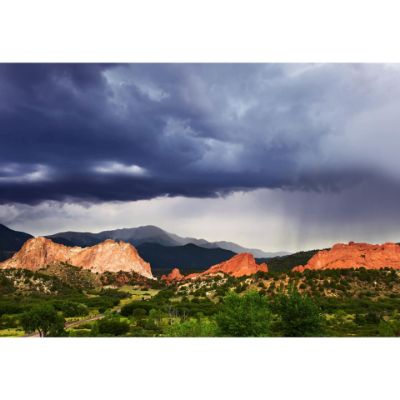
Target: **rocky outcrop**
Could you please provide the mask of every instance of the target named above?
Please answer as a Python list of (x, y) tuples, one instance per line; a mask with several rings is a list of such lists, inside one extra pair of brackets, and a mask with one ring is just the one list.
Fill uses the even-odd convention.
[(11, 258), (0, 264), (0, 268), (23, 268), (35, 271), (45, 266), (57, 263), (64, 262), (99, 273), (107, 272), (134, 272), (148, 278), (153, 278), (150, 265), (141, 258), (135, 248), (130, 244), (122, 242), (116, 242), (112, 240), (107, 240), (94, 246), (85, 248), (77, 247), (70, 247), (60, 244), (55, 243), (49, 239), (41, 237), (28, 240), (19, 251)]
[(180, 281), (184, 279), (184, 275), (182, 274), (178, 268), (173, 268), (171, 272), (170, 273), (166, 275), (162, 275), (161, 280), (168, 284)]
[(263, 272), (268, 272), (267, 264), (263, 263), (261, 264), (257, 264), (252, 254), (248, 253), (240, 253), (228, 260), (213, 266), (203, 272), (191, 274), (186, 276), (185, 279), (194, 279), (211, 275), (222, 273), (236, 277), (248, 276), (253, 275), (260, 271)]
[(295, 266), (292, 271), (302, 272), (306, 269), (314, 270), (333, 269), (358, 268), (363, 267), (370, 269), (380, 269), (388, 267), (395, 269), (400, 269), (400, 245), (393, 243), (386, 243), (381, 245), (377, 244), (359, 243), (350, 242), (347, 244), (335, 244), (331, 249), (319, 251), (311, 258), (305, 266)]

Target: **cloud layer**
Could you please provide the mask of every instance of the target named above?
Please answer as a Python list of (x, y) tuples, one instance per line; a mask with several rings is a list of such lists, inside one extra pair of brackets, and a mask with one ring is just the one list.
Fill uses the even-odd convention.
[(0, 199), (1, 203), (18, 202), (32, 204), (47, 200), (103, 201), (148, 199), (160, 196), (212, 197), (240, 189), (275, 188), (310, 190), (339, 190), (380, 174), (397, 181), (396, 170), (399, 161), (395, 150), (399, 140), (397, 129), (400, 116), (400, 74), (397, 67), (374, 65), (186, 64), (137, 64), (131, 65), (57, 64), (11, 65), (0, 65)]
[[(254, 213), (272, 221), (279, 214), (280, 224), (306, 224), (309, 230), (301, 234), (309, 240), (326, 232), (326, 237), (342, 237), (334, 232), (336, 226), (349, 236), (372, 230), (386, 237), (385, 231), (395, 236), (400, 192), (398, 150), (400, 146), (400, 69), (399, 65), (349, 64), (127, 64), (120, 65), (98, 64), (1, 64), (0, 69), (0, 213), (3, 221), (17, 224), (28, 209), (33, 221), (46, 210), (60, 220), (60, 211), (72, 205), (88, 210), (96, 204), (108, 211), (108, 202), (129, 202), (131, 211), (138, 200), (153, 200), (154, 205), (164, 198), (179, 196), (180, 209), (172, 209), (171, 214), (175, 220), (189, 208), (193, 214), (193, 203), (183, 199), (210, 198), (220, 205), (220, 196), (240, 202), (234, 193), (267, 190), (268, 197), (253, 196)], [(202, 221), (207, 220), (206, 211), (196, 202)], [(297, 233), (292, 241), (293, 246), (304, 246)], [(244, 208), (247, 203), (242, 199), (238, 206)], [(215, 203), (207, 200), (209, 210)], [(40, 224), (33, 230), (40, 231)]]

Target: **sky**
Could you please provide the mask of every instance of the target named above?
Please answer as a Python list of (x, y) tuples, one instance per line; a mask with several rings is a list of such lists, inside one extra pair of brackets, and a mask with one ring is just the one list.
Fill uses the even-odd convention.
[(48, 234), (66, 230), (93, 231), (152, 224), (179, 235), (216, 240), (226, 240), (269, 251), (290, 251), (327, 247), (337, 242), (362, 241), (378, 243), (400, 240), (400, 131), (400, 64), (277, 64), (0, 64), (0, 223), (36, 235)]

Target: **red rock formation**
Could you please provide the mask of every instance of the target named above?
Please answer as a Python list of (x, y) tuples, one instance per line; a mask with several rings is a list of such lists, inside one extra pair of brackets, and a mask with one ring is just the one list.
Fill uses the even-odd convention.
[(263, 263), (261, 264), (257, 264), (252, 254), (248, 253), (241, 253), (236, 255), (230, 259), (219, 264), (214, 265), (205, 271), (204, 272), (191, 274), (186, 276), (185, 279), (192, 279), (209, 275), (213, 275), (219, 273), (224, 273), (236, 277), (247, 276), (255, 274), (260, 271), (264, 272), (268, 272), (267, 264)]
[(184, 279), (184, 274), (183, 276), (178, 268), (173, 268), (171, 272), (167, 275), (162, 275), (161, 280), (165, 281), (165, 283), (170, 284), (170, 283), (179, 281), (183, 279)]
[(153, 278), (150, 265), (141, 258), (134, 247), (130, 244), (122, 242), (116, 242), (112, 240), (107, 240), (94, 246), (85, 248), (77, 247), (69, 247), (55, 243), (49, 239), (42, 237), (29, 239), (19, 251), (11, 258), (0, 264), (0, 268), (24, 268), (32, 270), (37, 270), (44, 266), (55, 263), (64, 262), (96, 272), (102, 273), (107, 271), (112, 272), (124, 271), (128, 272), (132, 271), (148, 278)]
[(395, 269), (400, 269), (400, 245), (393, 243), (387, 243), (380, 245), (350, 242), (347, 244), (335, 244), (331, 249), (319, 251), (311, 258), (305, 266), (295, 266), (292, 271), (302, 272), (306, 269), (316, 270), (325, 269), (333, 269), (356, 268), (364, 267), (368, 269), (379, 269), (387, 267)]

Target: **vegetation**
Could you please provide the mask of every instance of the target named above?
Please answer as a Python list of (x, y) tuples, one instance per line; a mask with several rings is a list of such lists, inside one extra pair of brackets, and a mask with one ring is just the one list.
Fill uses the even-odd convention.
[(224, 299), (220, 312), (217, 314), (216, 319), (220, 335), (225, 336), (241, 337), (258, 336), (268, 336), (270, 333), (270, 328), (271, 314), (268, 305), (267, 298), (254, 291), (250, 291), (241, 296), (235, 293), (228, 294)]
[(275, 271), (238, 278), (221, 274), (200, 280), (182, 281), (167, 287), (161, 282), (147, 280), (134, 274), (120, 273), (95, 274), (64, 264), (65, 272), (56, 266), (47, 267), (36, 272), (21, 270), (0, 270), (0, 336), (21, 336), (35, 334), (46, 336), (132, 336), (146, 337), (165, 336), (182, 337), (233, 336), (378, 336), (400, 336), (400, 271), (355, 269), (341, 270), (309, 271), (299, 273)]
[(96, 337), (96, 335), (103, 336), (120, 336), (126, 334), (129, 330), (130, 327), (128, 322), (117, 317), (113, 316), (99, 320), (93, 328), (92, 332)]
[(289, 288), (288, 293), (280, 293), (272, 300), (272, 308), (278, 316), (278, 321), (276, 324), (278, 330), (282, 336), (295, 337), (320, 336), (323, 332), (323, 319), (319, 308), (308, 295), (302, 295), (293, 286)]
[(198, 319), (192, 319), (179, 323), (174, 324), (167, 329), (166, 332), (167, 336), (178, 337), (213, 337), (218, 335), (218, 328), (214, 320), (200, 318)]
[(41, 305), (33, 308), (29, 311), (23, 313), (21, 317), (21, 324), (26, 333), (33, 333), (37, 331), (41, 337), (52, 336), (64, 336), (64, 324), (65, 322), (63, 316), (58, 313), (52, 306), (48, 305)]

